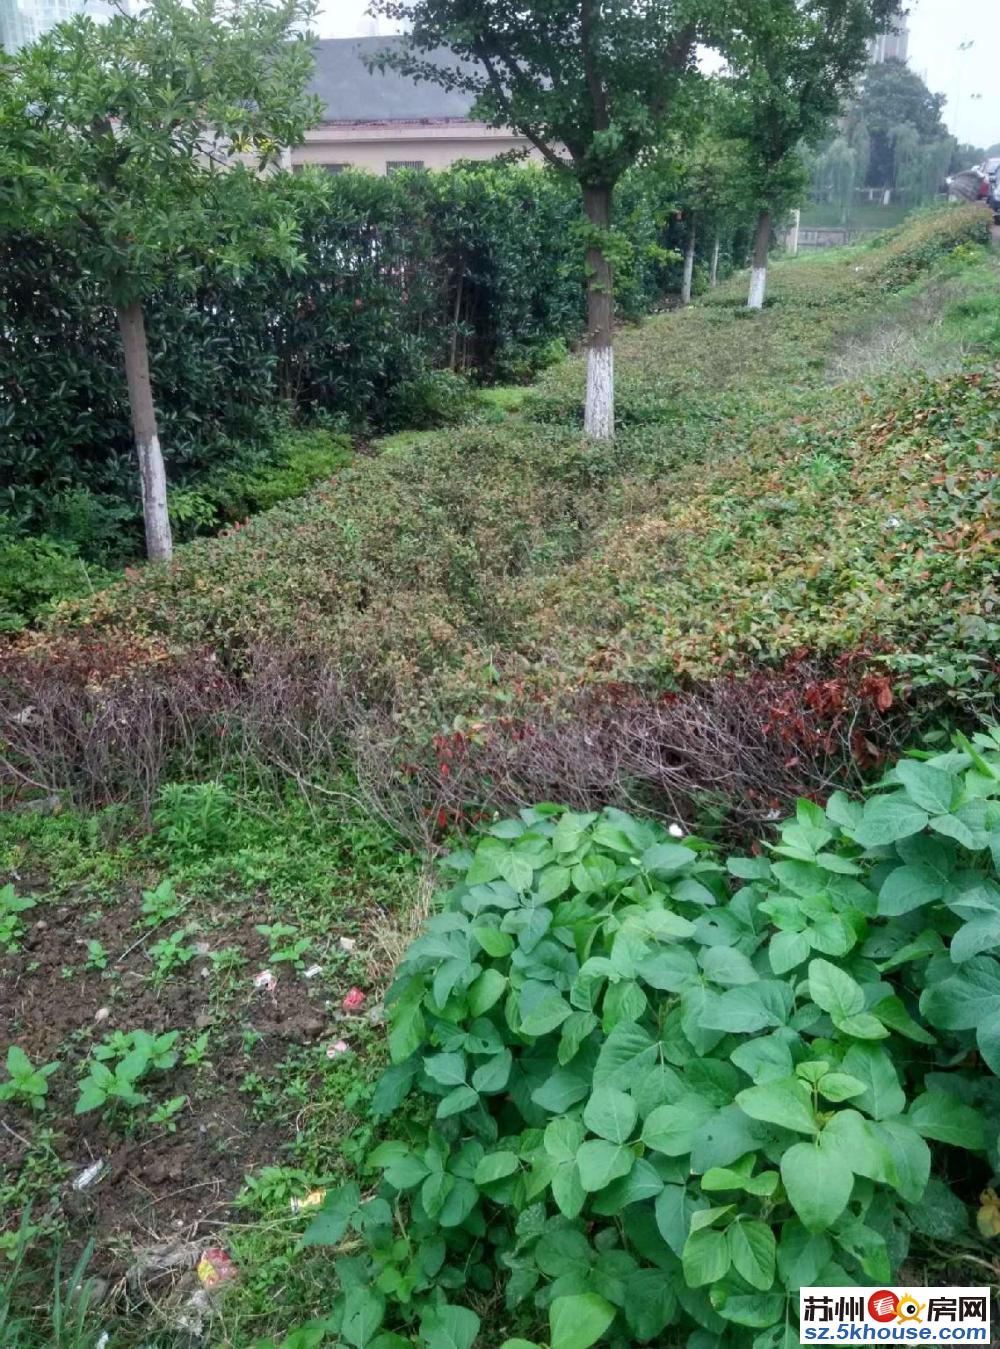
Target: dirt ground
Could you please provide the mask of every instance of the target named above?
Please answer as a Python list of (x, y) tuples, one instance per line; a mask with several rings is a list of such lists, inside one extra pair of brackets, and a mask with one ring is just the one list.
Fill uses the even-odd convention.
[[(0, 1023), (3, 1041), (18, 1044), (36, 1066), (58, 1058), (63, 1066), (50, 1078), (43, 1123), (53, 1124), (52, 1147), (68, 1172), (44, 1217), (67, 1220), (75, 1237), (95, 1239), (93, 1271), (112, 1280), (122, 1274), (136, 1250), (178, 1235), (205, 1240), (231, 1217), (233, 1200), (247, 1172), (280, 1159), (287, 1139), (259, 1112), (244, 1085), (248, 1071), (265, 1078), (296, 1046), (313, 1044), (334, 1028), (322, 988), (283, 967), (274, 995), (253, 989), (254, 974), (268, 963), (267, 943), (250, 922), (228, 925), (224, 914), (210, 915), (198, 956), (181, 974), (156, 987), (145, 947), (158, 935), (138, 929), (139, 892), (104, 908), (98, 920), (82, 927), (79, 907), (41, 905), (27, 913), (23, 949), (0, 960)], [(152, 1104), (183, 1095), (189, 1099), (174, 1128), (109, 1124), (100, 1109), (76, 1116), (77, 1078), (72, 1068), (108, 1033), (140, 1028), (154, 1034), (180, 1029), (180, 1045), (208, 1030), (207, 1062), (195, 1068), (178, 1066), (148, 1082)], [(14, 1178), (23, 1166), (40, 1118), (25, 1108), (5, 1105), (0, 1143), (0, 1172)], [(210, 968), (209, 951), (238, 946), (246, 961), (233, 975), (223, 998)], [(111, 955), (106, 971), (81, 969), (88, 939), (97, 939)], [(105, 1164), (100, 1178), (83, 1190), (74, 1188), (73, 1179), (98, 1160)], [(36, 1200), (33, 1222), (43, 1216)]]

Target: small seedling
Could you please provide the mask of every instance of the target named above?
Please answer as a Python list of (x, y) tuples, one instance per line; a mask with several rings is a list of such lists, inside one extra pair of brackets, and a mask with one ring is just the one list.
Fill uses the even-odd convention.
[(91, 939), (87, 941), (88, 956), (84, 968), (96, 971), (102, 971), (108, 967), (109, 955), (107, 951), (99, 940)]
[(12, 883), (0, 887), (0, 948), (7, 953), (16, 953), (20, 948), (19, 942), (24, 932), (24, 926), (19, 917), (20, 914), (35, 907), (37, 903), (32, 898), (16, 896)]
[[(269, 945), (270, 960), (272, 964), (289, 963), (301, 970), (303, 963), (302, 957), (312, 944), (310, 938), (297, 938), (297, 927), (286, 923), (278, 922), (274, 924), (256, 924), (255, 929), (267, 938)], [(287, 938), (296, 938), (293, 941), (286, 941)]]
[(206, 1030), (197, 1036), (193, 1043), (189, 1044), (182, 1054), (181, 1063), (182, 1067), (200, 1067), (205, 1065), (208, 1061), (207, 1049), (210, 1036), (210, 1032)]
[(177, 1126), (176, 1118), (187, 1103), (189, 1097), (182, 1095), (170, 1099), (155, 1108), (149, 1115), (149, 1124), (157, 1126), (162, 1126), (168, 1134), (176, 1132)]
[(185, 905), (177, 898), (173, 882), (170, 878), (164, 878), (155, 889), (143, 891), (143, 900), (140, 910), (140, 922), (143, 927), (154, 928), (178, 916)]
[(19, 1100), (36, 1110), (41, 1109), (48, 1091), (48, 1078), (60, 1065), (56, 1060), (36, 1069), (22, 1049), (15, 1045), (10, 1045), (7, 1052), (6, 1063), (9, 1079), (0, 1085), (0, 1101)]
[(153, 981), (158, 984), (165, 982), (173, 973), (190, 963), (198, 954), (196, 947), (185, 942), (193, 929), (183, 928), (174, 932), (168, 937), (162, 939), (151, 946), (148, 953), (154, 964)]
[(116, 1032), (94, 1049), (89, 1065), (89, 1073), (81, 1082), (75, 1113), (81, 1114), (109, 1103), (119, 1103), (132, 1107), (146, 1103), (149, 1097), (136, 1089), (136, 1084), (152, 1069), (167, 1070), (177, 1063), (177, 1054), (173, 1047), (180, 1034), (176, 1030), (155, 1037), (144, 1030), (126, 1033)]

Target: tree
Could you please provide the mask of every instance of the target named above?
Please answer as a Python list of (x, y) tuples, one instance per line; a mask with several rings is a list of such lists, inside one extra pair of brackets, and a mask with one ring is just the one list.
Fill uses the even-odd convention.
[[(556, 170), (573, 174), (580, 186), (585, 216), (588, 306), (587, 385), (584, 424), (588, 436), (610, 438), (614, 430), (613, 332), (613, 239), (610, 228), (613, 193), (623, 173), (646, 151), (662, 143), (690, 105), (692, 92), (700, 81), (693, 53), (709, 5), (693, 0), (649, 0), (629, 5), (598, 0), (407, 0), (374, 0), (374, 10), (410, 25), (409, 47), (400, 54), (383, 54), (378, 63), (393, 66), (414, 77), (473, 93), (476, 115), (492, 125), (514, 127)], [(434, 60), (434, 51), (448, 46), (462, 61), (461, 66), (442, 66)]]
[(748, 307), (762, 308), (766, 289), (767, 262), (774, 218), (801, 195), (807, 175), (798, 148), (821, 135), (866, 64), (868, 40), (899, 12), (897, 0), (741, 0), (744, 16), (742, 28), (726, 50), (741, 97), (739, 104), (742, 125), (733, 128), (748, 142), (748, 170), (756, 198), (761, 203), (757, 222)]
[(282, 147), (298, 142), (318, 110), (305, 90), (311, 69), (310, 43), (302, 27), (312, 12), (305, 0), (248, 0), (230, 5), (224, 0), (152, 0), (137, 18), (121, 13), (102, 26), (83, 16), (58, 26), (0, 69), (0, 219), (74, 251), (98, 278), (117, 316), (139, 469), (148, 556), (158, 560), (170, 559), (172, 548), (164, 457), (159, 442), (143, 303), (162, 277), (197, 279), (199, 253), (237, 274), (263, 253), (295, 259), (294, 225), (274, 194), (259, 193), (258, 174), (278, 162)]
[(845, 137), (838, 137), (831, 145), (825, 157), (833, 199), (839, 208), (841, 224), (846, 226), (849, 222), (857, 174), (857, 154)]
[(876, 187), (891, 187), (896, 181), (898, 171), (894, 149), (894, 130), (905, 123), (913, 127), (920, 142), (939, 140), (946, 134), (941, 115), (945, 102), (944, 95), (932, 93), (923, 80), (899, 60), (890, 60), (867, 67), (856, 103), (857, 112), (864, 120), (871, 138), (871, 154), (866, 183)]

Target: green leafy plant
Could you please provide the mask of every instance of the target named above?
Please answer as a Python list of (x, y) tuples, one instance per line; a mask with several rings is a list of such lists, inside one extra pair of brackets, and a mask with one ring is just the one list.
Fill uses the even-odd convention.
[(201, 783), (167, 783), (160, 789), (159, 800), (153, 814), (154, 822), (173, 852), (181, 859), (196, 859), (223, 846), (227, 839), (227, 824), (231, 806), (229, 794), (220, 783), (210, 781)]
[(57, 1060), (35, 1068), (32, 1064), (24, 1050), (13, 1044), (7, 1048), (6, 1067), (9, 1075), (7, 1081), (0, 1083), (0, 1101), (20, 1101), (36, 1111), (43, 1107), (48, 1090), (48, 1078), (61, 1066)]
[(149, 1125), (161, 1127), (168, 1133), (176, 1133), (177, 1123), (177, 1117), (186, 1105), (188, 1100), (187, 1095), (180, 1095), (162, 1103), (152, 1110), (149, 1115)]
[(371, 1151), (365, 1168), (382, 1179), (368, 1198), (355, 1183), (331, 1192), (304, 1237), (306, 1244), (363, 1243), (364, 1254), (336, 1261), (341, 1288), (332, 1327), (349, 1345), (388, 1344), (416, 1330), (420, 1343), (471, 1345), (480, 1329), (478, 1313), (459, 1304), (467, 1288), (503, 1296), (512, 1329), (532, 1333), (547, 1318), (550, 1349), (583, 1349), (599, 1340), (644, 1342), (695, 1331), (769, 1349), (797, 1342), (795, 1293), (802, 1284), (881, 1283), (894, 1278), (913, 1240), (946, 1207), (965, 1210), (948, 1177), (973, 1195), (1000, 1165), (996, 1131), (986, 1126), (1000, 1108), (1000, 733), (956, 738), (948, 753), (903, 758), (863, 804), (836, 792), (824, 808), (805, 799), (760, 856), (720, 858), (712, 847), (609, 808), (596, 815), (542, 806), (495, 824), (474, 848), (447, 859), (458, 880), (408, 952), (388, 998), (391, 1065), (375, 1090), (374, 1109), (387, 1116), (415, 1090), (421, 1103), (393, 1138)]
[(152, 945), (148, 953), (153, 963), (153, 982), (159, 984), (165, 982), (170, 976), (190, 963), (198, 953), (196, 947), (187, 941), (192, 931), (189, 926), (176, 931)]
[(88, 953), (86, 961), (84, 962), (85, 968), (95, 971), (102, 971), (108, 967), (109, 954), (101, 942), (96, 939), (88, 939), (86, 944)]
[(181, 1065), (185, 1067), (200, 1067), (208, 1063), (208, 1045), (210, 1037), (210, 1031), (204, 1030), (182, 1051)]
[(19, 915), (35, 907), (36, 901), (28, 897), (20, 897), (16, 895), (13, 884), (8, 883), (0, 888), (0, 949), (8, 953), (14, 953), (20, 949), (19, 943), (24, 931), (24, 926)]
[(115, 1032), (94, 1048), (87, 1064), (88, 1072), (81, 1080), (75, 1113), (80, 1114), (109, 1105), (114, 1106), (119, 1104), (132, 1108), (147, 1103), (148, 1096), (137, 1089), (137, 1084), (152, 1071), (167, 1071), (177, 1064), (178, 1054), (174, 1047), (179, 1037), (179, 1031), (171, 1031), (155, 1036), (143, 1029), (129, 1032)]
[[(273, 924), (256, 924), (255, 929), (267, 938), (269, 946), (269, 958), (272, 963), (291, 963), (297, 968), (302, 968), (302, 958), (312, 945), (311, 939), (296, 937), (298, 929), (293, 925), (278, 921)], [(287, 937), (296, 939), (291, 941), (286, 941)]]
[(177, 897), (173, 881), (167, 876), (152, 890), (143, 890), (140, 909), (142, 927), (155, 928), (175, 917), (183, 910), (184, 904)]

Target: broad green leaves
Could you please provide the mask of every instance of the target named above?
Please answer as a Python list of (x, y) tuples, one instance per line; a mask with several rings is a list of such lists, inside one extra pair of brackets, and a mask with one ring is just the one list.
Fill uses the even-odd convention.
[[(1000, 1062), (1000, 968), (990, 945), (1000, 906), (1000, 888), (986, 872), (983, 849), (970, 864), (960, 840), (937, 827), (946, 815), (984, 835), (993, 815), (973, 815), (959, 768), (949, 759), (899, 770), (863, 807), (841, 799), (829, 811), (803, 802), (767, 862), (738, 860), (730, 872), (744, 883), (728, 904), (718, 904), (719, 873), (710, 852), (695, 840), (680, 846), (617, 811), (591, 816), (527, 811), (464, 862), (477, 882), (461, 881), (406, 960), (389, 999), (393, 1072), (434, 1098), (438, 1124), (428, 1145), (385, 1143), (371, 1155), (389, 1190), (443, 1244), (458, 1287), (471, 1260), (502, 1271), (510, 1308), (550, 1307), (549, 1339), (565, 1348), (729, 1325), (751, 1335), (755, 1349), (784, 1349), (787, 1294), (812, 1281), (889, 1282), (911, 1226), (906, 1207), (924, 1203), (934, 1146), (995, 1154), (987, 1122), (1000, 1094), (965, 1066), (975, 1042), (990, 1066)], [(405, 1288), (413, 1301), (435, 1286), (393, 1266), (376, 1289)], [(421, 1332), (459, 1339), (464, 1327), (432, 1321)], [(499, 1267), (486, 1233), (497, 1233), (504, 1253)], [(339, 1209), (330, 1221), (334, 1236), (346, 1223)]]
[(782, 1181), (791, 1204), (804, 1226), (811, 1231), (824, 1231), (832, 1225), (844, 1210), (850, 1198), (854, 1182), (854, 1176), (849, 1166), (843, 1159), (824, 1150), (814, 1143), (796, 1143), (784, 1153), (780, 1166)]

